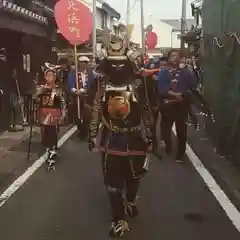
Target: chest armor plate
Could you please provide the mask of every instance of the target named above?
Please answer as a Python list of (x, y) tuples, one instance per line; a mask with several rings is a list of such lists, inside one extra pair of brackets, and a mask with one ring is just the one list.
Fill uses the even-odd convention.
[(49, 93), (45, 93), (40, 95), (39, 114), (39, 123), (43, 125), (56, 125), (58, 121), (61, 116), (61, 101), (60, 96), (56, 95), (56, 93), (49, 91)]
[(50, 93), (45, 93), (40, 95), (40, 106), (38, 107), (43, 108), (60, 108), (61, 106), (61, 102), (60, 97), (55, 94), (57, 93), (48, 92)]
[(112, 120), (124, 120), (130, 115), (132, 108), (132, 106), (137, 100), (135, 96), (131, 85), (128, 85), (120, 87), (116, 87), (111, 85), (107, 85), (105, 89), (105, 92), (102, 100), (105, 106), (105, 113), (107, 113), (109, 118)]

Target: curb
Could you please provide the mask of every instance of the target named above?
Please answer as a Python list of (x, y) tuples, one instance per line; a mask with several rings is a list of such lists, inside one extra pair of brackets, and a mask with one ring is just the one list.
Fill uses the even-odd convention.
[(212, 142), (210, 137), (201, 129), (198, 133), (193, 127), (188, 127), (188, 143), (202, 162), (224, 191), (235, 206), (240, 210), (240, 169), (233, 165), (231, 161), (217, 154), (216, 149), (213, 142)]

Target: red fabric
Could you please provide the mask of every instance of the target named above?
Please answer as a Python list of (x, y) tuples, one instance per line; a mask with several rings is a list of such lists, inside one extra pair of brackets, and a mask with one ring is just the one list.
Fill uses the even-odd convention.
[(147, 35), (146, 44), (149, 50), (150, 49), (154, 49), (156, 46), (158, 42), (158, 38), (156, 33), (154, 32), (149, 32)]
[(61, 117), (62, 113), (61, 114), (61, 109), (49, 108), (41, 108), (39, 111), (39, 123), (42, 125), (56, 125)]

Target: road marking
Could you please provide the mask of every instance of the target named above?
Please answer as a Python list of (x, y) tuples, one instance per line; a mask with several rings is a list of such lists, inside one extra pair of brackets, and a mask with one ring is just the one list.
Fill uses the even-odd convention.
[[(9, 186), (0, 196), (0, 208), (4, 205), (13, 194), (30, 178), (44, 163), (46, 160), (46, 153), (43, 155), (30, 166), (26, 171)], [(67, 132), (62, 136), (58, 143), (59, 148), (60, 147), (76, 132), (77, 128), (78, 127), (74, 126)]]
[[(240, 232), (240, 213), (232, 203), (205, 167), (189, 145), (187, 143), (186, 152), (189, 159), (206, 184), (221, 206), (238, 231)], [(37, 160), (16, 180), (0, 195), (0, 209), (4, 205), (13, 194), (33, 175), (44, 163), (46, 159), (46, 153)], [(61, 147), (76, 131), (78, 127), (74, 126), (66, 133), (62, 137), (59, 141), (58, 145)], [(175, 135), (177, 134), (174, 126), (173, 131)]]
[[(223, 209), (228, 217), (239, 232), (240, 232), (240, 213), (227, 196), (214, 179), (209, 172), (204, 166), (203, 164), (198, 157), (194, 152), (191, 147), (187, 144), (186, 149), (186, 154), (191, 162), (206, 184), (209, 189), (212, 193)], [(173, 130), (173, 131), (176, 136), (176, 130), (174, 125)]]

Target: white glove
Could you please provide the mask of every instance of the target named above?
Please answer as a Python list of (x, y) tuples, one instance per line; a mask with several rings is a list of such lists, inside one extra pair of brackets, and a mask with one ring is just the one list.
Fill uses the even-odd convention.
[(86, 93), (86, 90), (83, 88), (81, 88), (80, 91), (82, 93)]

